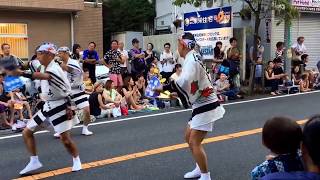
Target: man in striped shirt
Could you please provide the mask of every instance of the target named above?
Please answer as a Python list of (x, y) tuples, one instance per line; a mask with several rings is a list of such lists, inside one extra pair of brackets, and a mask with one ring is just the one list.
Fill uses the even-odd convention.
[(43, 108), (37, 112), (27, 125), (23, 132), (23, 136), (28, 150), (31, 155), (29, 164), (19, 173), (23, 175), (30, 173), (42, 167), (42, 165), (38, 158), (34, 136), (34, 132), (39, 129), (39, 125), (45, 125), (48, 121), (54, 128), (54, 130), (60, 134), (61, 138), (60, 138), (65, 147), (72, 156), (73, 158), (73, 162), (72, 171), (78, 171), (82, 169), (78, 151), (75, 144), (70, 137), (70, 131), (74, 125), (72, 119), (74, 112), (70, 108), (70, 100), (69, 96), (71, 92), (71, 86), (65, 74), (59, 65), (54, 60), (57, 49), (55, 45), (51, 43), (45, 43), (37, 50), (39, 59), (41, 63), (45, 68), (45, 73), (37, 72), (31, 73), (24, 71), (19, 71), (23, 77), (37, 79), (41, 80), (41, 87), (42, 95), (45, 101)]
[(88, 99), (88, 95), (85, 93), (85, 89), (83, 81), (83, 71), (80, 66), (79, 62), (70, 58), (70, 51), (68, 47), (60, 47), (58, 50), (59, 56), (62, 60), (61, 66), (64, 71), (67, 72), (67, 76), (69, 81), (71, 85), (71, 95), (72, 101), (79, 110), (83, 110), (84, 116), (83, 128), (82, 133), (83, 135), (88, 136), (93, 134), (92, 132), (88, 130), (88, 126), (90, 122), (90, 111)]

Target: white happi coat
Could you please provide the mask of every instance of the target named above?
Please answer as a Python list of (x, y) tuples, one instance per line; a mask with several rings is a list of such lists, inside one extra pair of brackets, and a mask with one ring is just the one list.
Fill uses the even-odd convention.
[(194, 50), (192, 50), (186, 55), (185, 60), (183, 66), (182, 72), (177, 81), (172, 81), (166, 88), (177, 92), (185, 108), (192, 106), (192, 117), (189, 123), (191, 128), (201, 126), (215, 121), (222, 118), (225, 112), (225, 111), (222, 105), (220, 105), (218, 98), (214, 93), (212, 84), (208, 74), (205, 67), (202, 62), (199, 58)]

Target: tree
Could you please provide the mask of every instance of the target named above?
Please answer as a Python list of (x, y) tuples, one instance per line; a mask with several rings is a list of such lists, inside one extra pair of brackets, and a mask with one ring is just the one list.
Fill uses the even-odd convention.
[[(137, 31), (144, 32), (144, 23), (153, 23), (155, 15), (155, 1), (145, 0), (103, 0), (103, 10), (104, 28), (105, 42), (109, 42), (111, 37), (112, 33), (116, 32), (129, 31)], [(109, 44), (105, 44), (105, 48), (109, 46)]]
[[(269, 15), (272, 10), (275, 10), (277, 14), (278, 13), (280, 20), (281, 21), (290, 22), (295, 18), (298, 16), (298, 12), (292, 5), (288, 0), (241, 0), (246, 3), (252, 13), (255, 20), (254, 31), (253, 52), (257, 52), (258, 47), (257, 46), (257, 42), (259, 35), (259, 30), (261, 22), (261, 20), (265, 18)], [(253, 58), (254, 62), (252, 64), (250, 73), (249, 86), (249, 95), (253, 94), (255, 72), (257, 57), (257, 53), (253, 53)], [(192, 4), (197, 7), (201, 6), (202, 1), (203, 2), (207, 0), (174, 0), (173, 4), (181, 6), (182, 4), (186, 4), (187, 3)], [(228, 0), (229, 3), (232, 0)]]

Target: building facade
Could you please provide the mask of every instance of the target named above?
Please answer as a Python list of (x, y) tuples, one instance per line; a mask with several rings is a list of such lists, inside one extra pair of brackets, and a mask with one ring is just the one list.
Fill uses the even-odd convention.
[(8, 43), (11, 45), (12, 53), (23, 59), (27, 59), (33, 56), (35, 48), (40, 44), (44, 42), (52, 42), (60, 46), (67, 46), (71, 48), (74, 43), (78, 43), (84, 48), (86, 48), (88, 43), (92, 41), (96, 42), (98, 52), (102, 54), (103, 52), (103, 41), (102, 6), (101, 4), (86, 2), (82, 0), (53, 0), (49, 1), (35, 0), (0, 0), (0, 44), (4, 43)]

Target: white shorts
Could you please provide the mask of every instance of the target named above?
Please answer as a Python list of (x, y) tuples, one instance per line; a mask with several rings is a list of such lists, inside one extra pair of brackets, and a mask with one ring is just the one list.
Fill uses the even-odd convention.
[(53, 127), (55, 132), (59, 133), (60, 134), (69, 130), (74, 126), (75, 122), (73, 120), (69, 120), (68, 121), (66, 112), (67, 106), (67, 102), (64, 100), (60, 100), (56, 101), (46, 101), (42, 110), (39, 110), (27, 124), (27, 128), (31, 130), (32, 131), (34, 131), (43, 124), (47, 124), (50, 123)]
[(88, 96), (84, 91), (76, 91), (72, 90), (72, 94), (71, 96), (72, 104), (73, 102), (78, 110), (82, 109), (86, 107), (89, 107)]
[(188, 122), (190, 129), (198, 130), (201, 131), (212, 132), (214, 124), (214, 122), (210, 122), (210, 123), (194, 127), (191, 127), (191, 121)]

